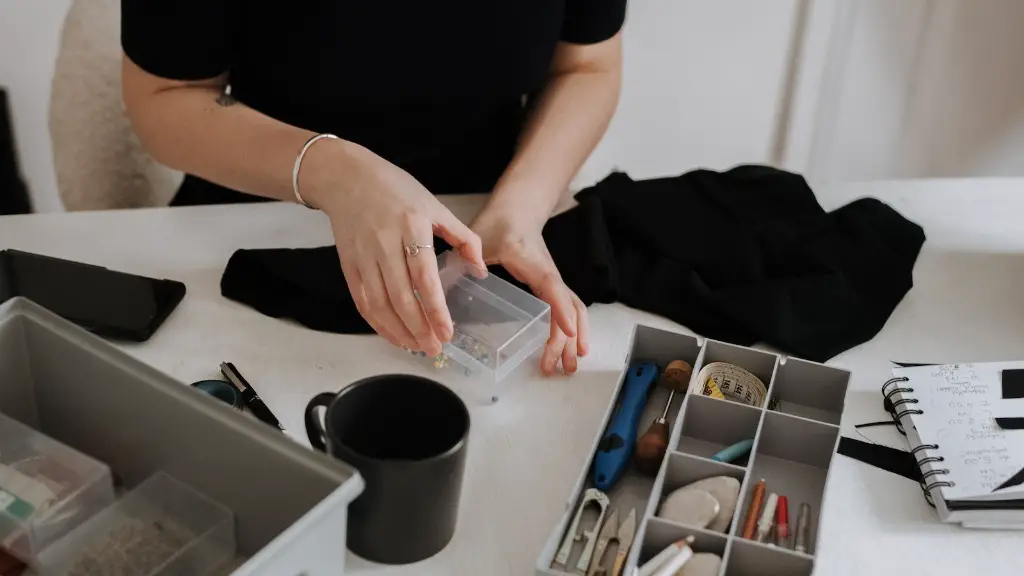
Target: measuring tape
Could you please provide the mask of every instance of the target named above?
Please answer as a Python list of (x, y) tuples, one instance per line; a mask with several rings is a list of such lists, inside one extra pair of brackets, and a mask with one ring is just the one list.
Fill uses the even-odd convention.
[(694, 383), (695, 389), (691, 390), (704, 396), (721, 397), (755, 407), (763, 407), (767, 392), (767, 388), (759, 378), (750, 372), (740, 367), (724, 362), (716, 362), (704, 366), (700, 371)]

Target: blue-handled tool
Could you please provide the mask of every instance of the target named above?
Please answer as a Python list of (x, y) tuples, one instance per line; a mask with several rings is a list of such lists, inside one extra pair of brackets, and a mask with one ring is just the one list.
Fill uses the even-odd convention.
[(657, 378), (659, 371), (654, 363), (637, 363), (629, 367), (621, 395), (621, 401), (600, 443), (594, 460), (593, 477), (594, 487), (606, 493), (620, 479), (627, 468), (636, 443), (637, 431), (650, 388)]

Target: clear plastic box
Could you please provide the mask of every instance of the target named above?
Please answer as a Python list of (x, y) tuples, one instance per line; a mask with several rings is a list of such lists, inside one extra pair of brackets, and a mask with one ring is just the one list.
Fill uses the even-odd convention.
[(128, 576), (202, 576), (216, 571), (230, 564), (234, 559), (236, 547), (234, 516), (232, 511), (163, 472), (151, 476), (125, 495), (120, 500), (77, 528), (41, 554), (39, 560), (39, 576), (95, 576), (113, 574)]
[[(444, 368), (447, 363), (454, 363), (466, 373), (488, 384), (497, 384), (542, 346), (550, 334), (550, 305), (531, 294), (496, 276), (480, 270), (451, 250), (438, 255), (439, 274), (454, 327), (454, 335), (450, 342), (444, 343), (442, 356), (432, 360), (437, 368)], [(493, 386), (492, 400), (497, 398), (497, 386)]]
[(106, 465), (51, 438), (10, 417), (0, 414), (0, 548), (27, 564), (33, 564), (43, 549), (113, 502), (115, 497), (111, 473)]

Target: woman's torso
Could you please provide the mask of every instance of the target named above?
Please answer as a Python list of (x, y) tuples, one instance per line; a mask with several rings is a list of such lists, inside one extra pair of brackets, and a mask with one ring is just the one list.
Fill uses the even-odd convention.
[(317, 132), (330, 132), (365, 146), (409, 172), (434, 193), (468, 193), (489, 191), (511, 158), (526, 114), (527, 98), (542, 88), (563, 26), (564, 0), (455, 0), (431, 2), (406, 0), (320, 0), (300, 2), (252, 2), (241, 0), (213, 0), (227, 3), (227, 45), (232, 95), (240, 101), (276, 119)]

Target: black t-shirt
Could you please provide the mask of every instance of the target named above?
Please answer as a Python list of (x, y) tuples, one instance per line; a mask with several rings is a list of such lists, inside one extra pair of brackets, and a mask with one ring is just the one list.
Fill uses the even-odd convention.
[(299, 0), (291, 2), (240, 0), (122, 0), (122, 45), (127, 55), (141, 68), (161, 77), (183, 80), (210, 78), (228, 71), (233, 96), (249, 106), (281, 121), (317, 132), (329, 132), (363, 145), (409, 172), (434, 193), (472, 193), (489, 191), (511, 158), (532, 95), (543, 89), (557, 42), (596, 43), (616, 35), (624, 21), (627, 0)]

